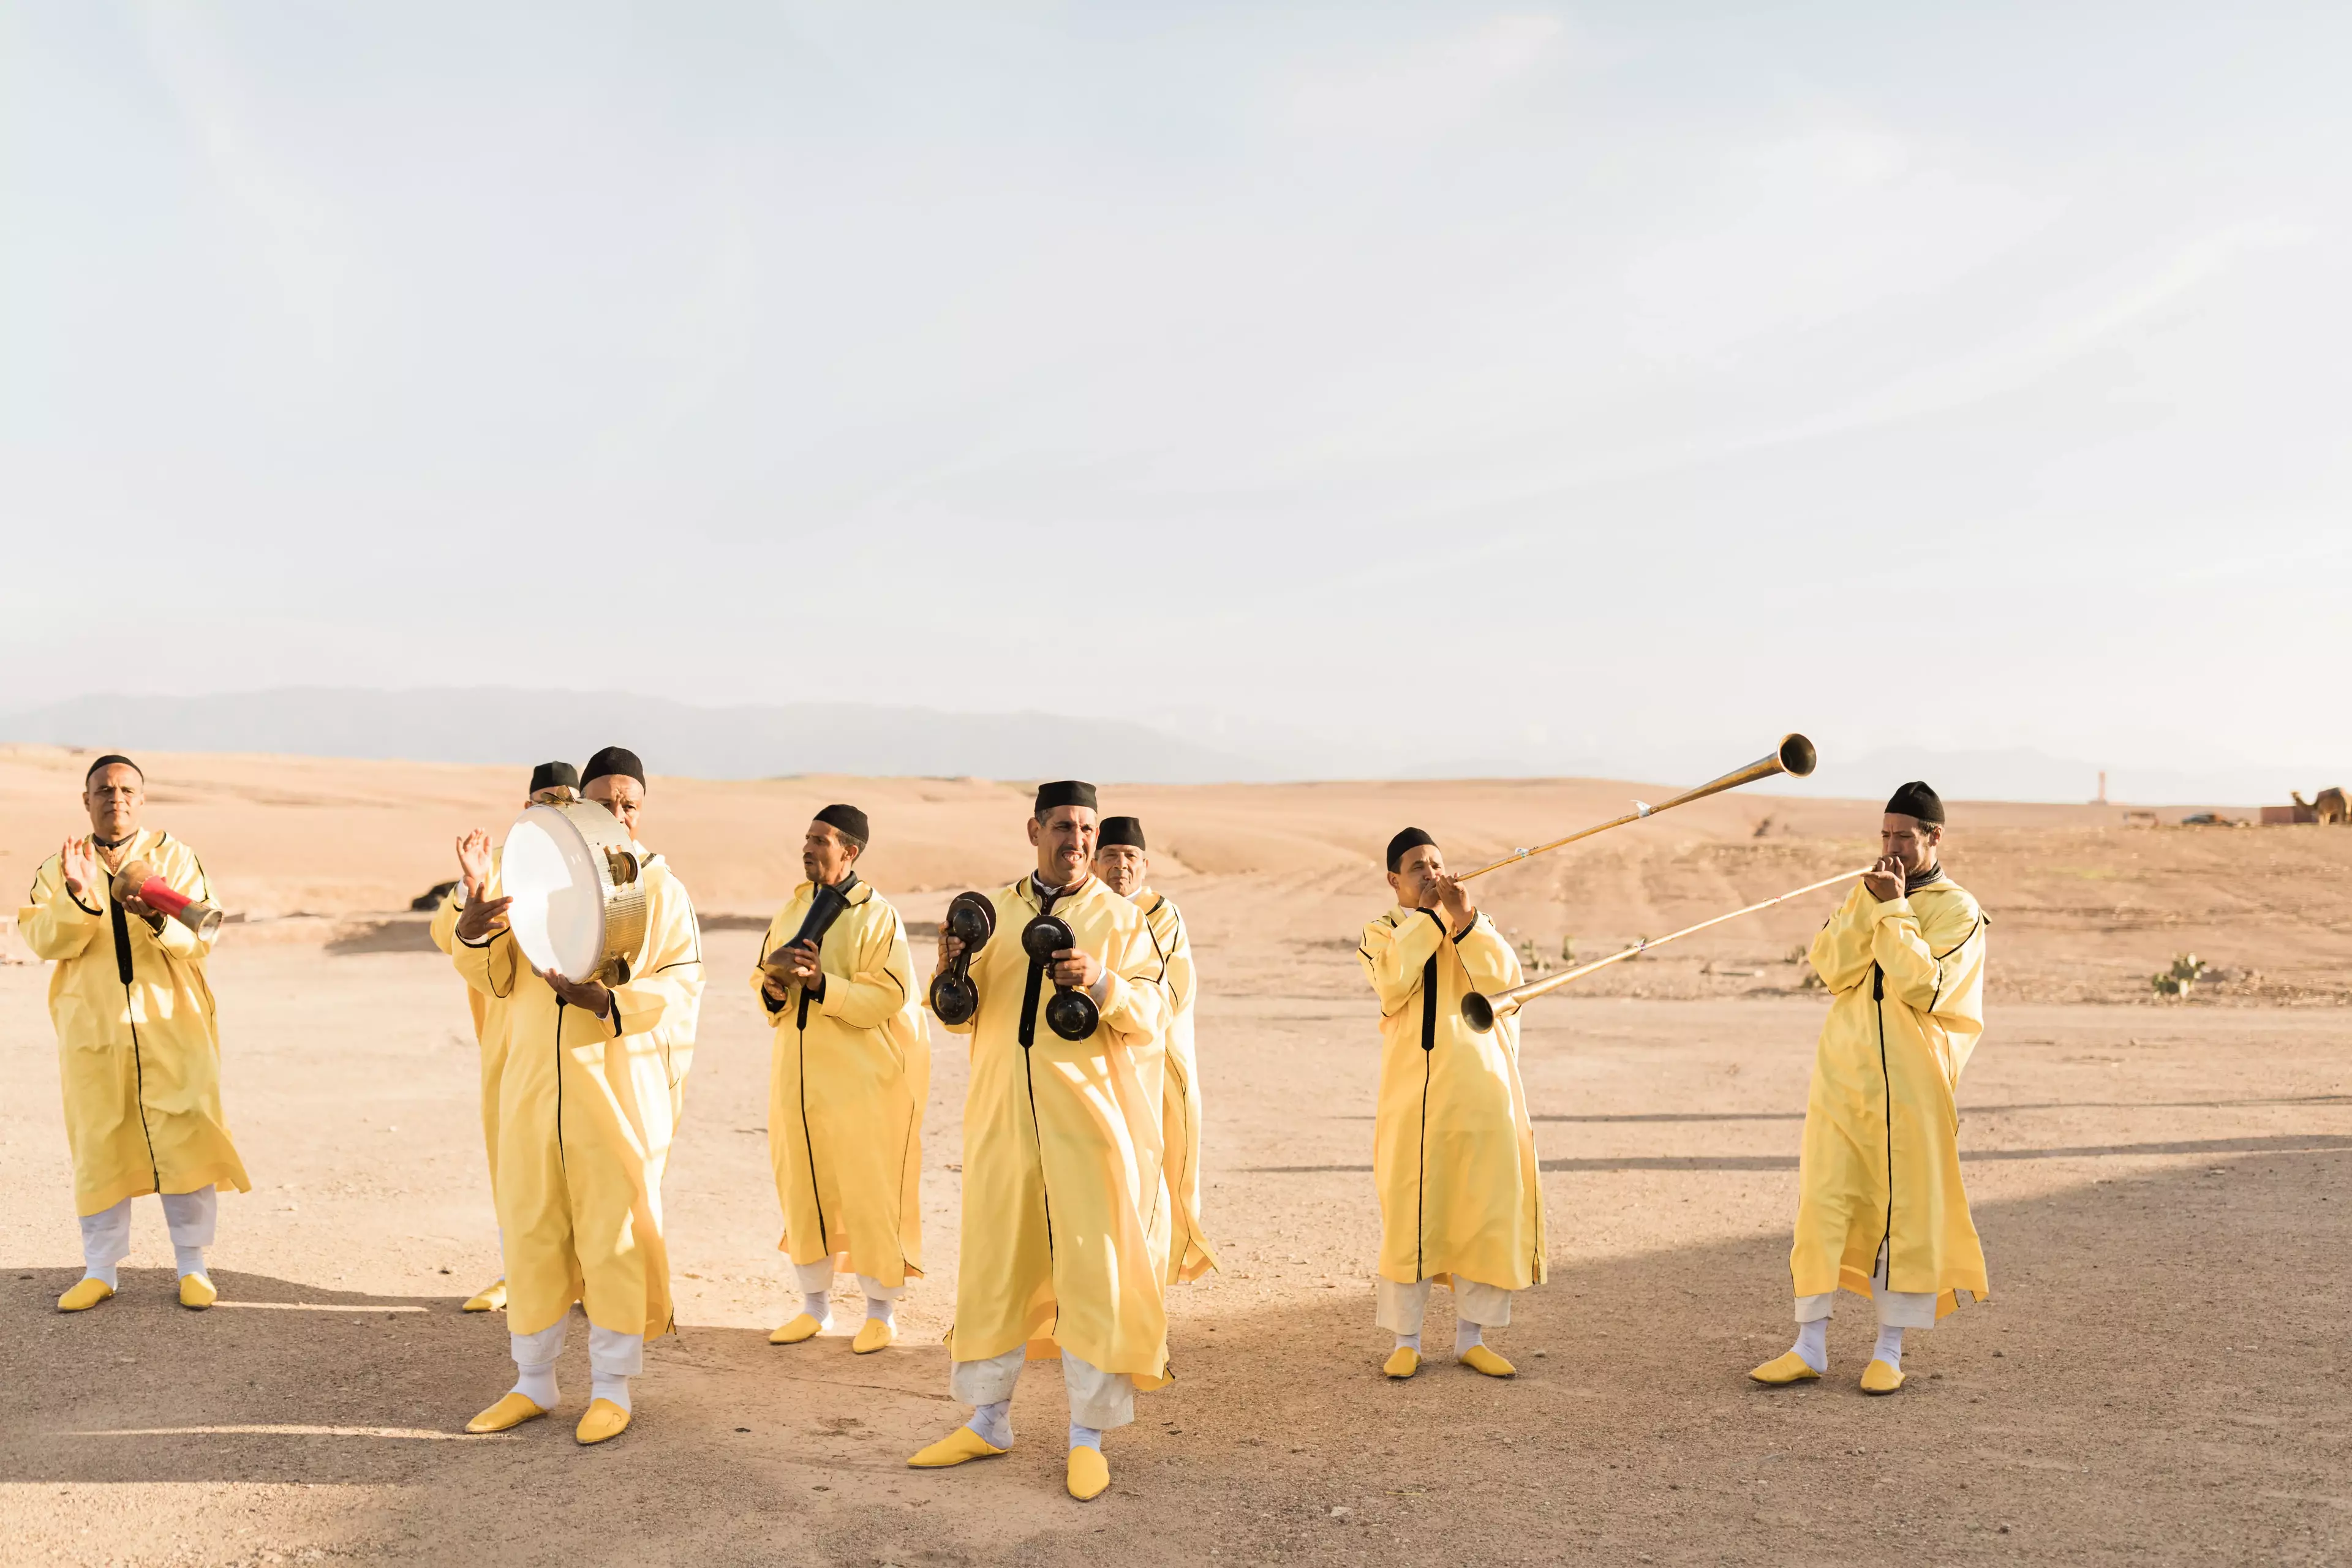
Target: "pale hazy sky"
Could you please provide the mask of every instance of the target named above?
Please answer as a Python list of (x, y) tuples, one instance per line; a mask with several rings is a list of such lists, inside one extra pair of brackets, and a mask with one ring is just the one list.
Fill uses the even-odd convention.
[(2352, 6), (2112, 4), (1115, 5), (0, 4), (0, 709), (88, 691), (491, 683), (628, 689), (698, 701), (822, 699), (1096, 713), (1307, 732), (1485, 731), (1505, 748), (1629, 761), (1697, 746), (1735, 763), (1792, 727), (1832, 748), (2030, 746), (2117, 762), (2344, 762), (2352, 607)]

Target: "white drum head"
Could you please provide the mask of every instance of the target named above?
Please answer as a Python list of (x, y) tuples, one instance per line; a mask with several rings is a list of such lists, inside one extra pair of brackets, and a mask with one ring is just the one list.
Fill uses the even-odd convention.
[(593, 849), (562, 812), (541, 805), (528, 808), (511, 827), (500, 855), (500, 890), (513, 900), (507, 914), (516, 942), (535, 970), (554, 969), (570, 980), (585, 982), (604, 963), (605, 909)]

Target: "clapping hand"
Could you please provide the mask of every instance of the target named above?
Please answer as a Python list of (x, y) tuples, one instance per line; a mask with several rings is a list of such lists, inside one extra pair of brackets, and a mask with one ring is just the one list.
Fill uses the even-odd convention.
[(491, 861), (489, 836), (479, 828), (466, 833), (456, 841), (456, 850), (467, 900), (469, 904), (478, 900), (488, 883)]
[(461, 910), (457, 924), (457, 933), (462, 941), (476, 945), (503, 923), (506, 911), (512, 901), (510, 896), (491, 900), (469, 899)]
[(86, 900), (91, 887), (100, 881), (102, 876), (95, 857), (86, 840), (68, 838), (60, 850), (60, 868), (65, 886), (77, 900)]

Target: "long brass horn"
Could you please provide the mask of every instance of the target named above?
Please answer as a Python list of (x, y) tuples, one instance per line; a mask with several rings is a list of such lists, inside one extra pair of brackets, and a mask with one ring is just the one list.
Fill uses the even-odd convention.
[(1606, 957), (1552, 976), (1513, 987), (1491, 996), (1474, 992), (1465, 994), (1461, 1005), (1465, 1019), (1481, 1033), (1491, 1030), (1496, 1019), (1515, 1015), (1526, 1003), (1604, 968), (1708, 928), (1868, 872), (1874, 868), (1867, 865), (1837, 874), (1790, 891), (1710, 919), (1655, 939), (1648, 939)]
[(1810, 775), (1817, 763), (1817, 752), (1811, 742), (1802, 734), (1785, 734), (1773, 752), (1748, 765), (1687, 791), (1654, 806), (1636, 800), (1634, 811), (1533, 847), (1520, 847), (1504, 858), (1458, 876), (1457, 880), (1467, 880), (1611, 829), (1640, 820), (1675, 807), (1769, 777), (1784, 774), (1800, 777)]

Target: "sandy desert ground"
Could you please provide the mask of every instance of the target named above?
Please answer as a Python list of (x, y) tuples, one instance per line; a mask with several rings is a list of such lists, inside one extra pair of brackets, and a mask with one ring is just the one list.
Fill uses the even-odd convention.
[[(568, 1435), (587, 1383), (580, 1335), (565, 1369), (566, 1418), (483, 1439), (457, 1430), (509, 1379), (501, 1322), (456, 1309), (496, 1268), (463, 998), (406, 902), (446, 874), (456, 831), (508, 821), (520, 781), (490, 769), (235, 757), (154, 757), (149, 818), (196, 845), (238, 923), (217, 952), (227, 1107), (256, 1190), (223, 1200), (215, 1311), (173, 1306), (160, 1212), (142, 1204), (122, 1296), (92, 1314), (53, 1312), (78, 1258), (41, 966), (0, 965), (1, 1562), (53, 1563), (543, 1563), (1561, 1562), (2335, 1562), (2352, 1552), (2352, 1422), (2341, 1397), (2352, 1223), (2352, 831), (2130, 829), (2120, 807), (1956, 806), (1948, 863), (1995, 917), (1990, 1028), (1962, 1089), (1964, 1155), (1996, 1299), (1913, 1341), (1899, 1396), (1859, 1395), (1868, 1310), (1845, 1303), (1822, 1385), (1765, 1392), (1742, 1373), (1787, 1343), (1785, 1249), (1806, 1072), (1822, 1005), (1790, 956), (1828, 909), (1826, 893), (1612, 972), (1527, 1014), (1523, 1060), (1546, 1166), (1553, 1274), (1498, 1339), (1522, 1373), (1500, 1384), (1440, 1363), (1402, 1386), (1379, 1378), (1369, 1273), (1378, 1227), (1369, 1173), (1375, 1038), (1353, 933), (1385, 900), (1374, 854), (1404, 820), (1430, 827), (1463, 861), (1561, 832), (1673, 789), (1581, 781), (1120, 789), (1106, 804), (1146, 817), (1201, 950), (1209, 1222), (1224, 1270), (1173, 1295), (1175, 1383), (1108, 1442), (1114, 1489), (1091, 1506), (1061, 1494), (1059, 1376), (1048, 1363), (1024, 1381), (1013, 1456), (947, 1473), (908, 1472), (904, 1455), (956, 1422), (939, 1342), (954, 1288), (961, 1058), (941, 1049), (926, 1130), (928, 1277), (910, 1300), (898, 1348), (853, 1360), (845, 1337), (775, 1350), (763, 1333), (788, 1310), (764, 1141), (767, 1039), (742, 987), (760, 923), (796, 881), (796, 837), (814, 805), (855, 798), (877, 825), (868, 877), (924, 921), (958, 889), (1020, 870), (1024, 788), (973, 780), (656, 782), (645, 837), (675, 861), (704, 911), (714, 982), (667, 1194), (683, 1331), (652, 1349), (631, 1432), (592, 1451)], [(1867, 859), (1875, 805), (1745, 795), (1706, 802), (1490, 878), (1481, 894), (1540, 955), (1595, 954)], [(0, 747), (0, 875), (19, 880), (79, 821), (72, 753)], [(2222, 975), (2185, 1005), (2151, 1000), (2147, 976), (2189, 951)]]

